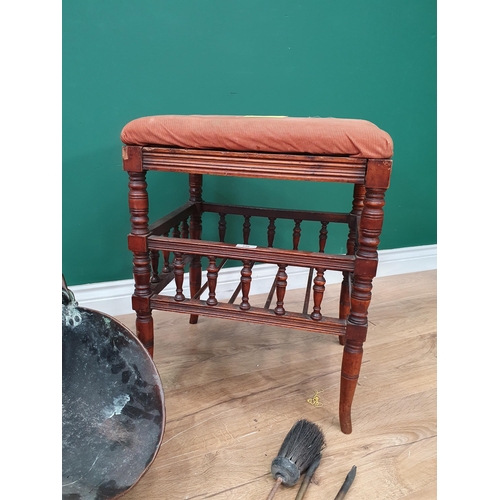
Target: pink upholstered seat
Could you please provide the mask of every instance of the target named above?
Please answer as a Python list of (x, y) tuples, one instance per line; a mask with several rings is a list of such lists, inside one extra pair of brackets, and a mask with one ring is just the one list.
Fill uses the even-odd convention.
[(220, 149), (224, 150), (279, 153), (350, 156), (360, 158), (391, 158), (393, 153), (392, 137), (369, 121), (356, 119), (275, 117), (224, 116), (208, 115), (160, 115), (139, 118), (128, 123), (122, 130), (121, 139), (124, 144), (130, 145), (178, 147), (190, 149)]

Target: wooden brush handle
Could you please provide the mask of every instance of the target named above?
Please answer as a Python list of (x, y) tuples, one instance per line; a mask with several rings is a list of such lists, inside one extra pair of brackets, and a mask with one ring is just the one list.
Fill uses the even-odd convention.
[(276, 481), (266, 500), (272, 500), (275, 495), (276, 492), (281, 484), (283, 480), (283, 478), (279, 476), (276, 480)]
[(296, 500), (302, 500), (308, 487), (311, 480), (312, 476), (305, 476), (299, 490), (295, 499)]
[(321, 453), (312, 463), (309, 467), (304, 477), (303, 481), (299, 490), (296, 496), (295, 500), (302, 500), (314, 474), (320, 463), (321, 457)]
[(341, 488), (336, 496), (334, 500), (343, 500), (345, 497), (356, 475), (356, 470), (357, 470), (356, 466), (353, 466), (350, 471), (346, 477), (344, 482)]

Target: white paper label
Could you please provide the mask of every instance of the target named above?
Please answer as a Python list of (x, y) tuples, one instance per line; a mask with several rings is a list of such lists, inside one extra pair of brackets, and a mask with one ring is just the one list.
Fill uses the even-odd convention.
[(239, 248), (257, 248), (257, 246), (255, 245), (240, 244), (236, 244), (236, 247)]

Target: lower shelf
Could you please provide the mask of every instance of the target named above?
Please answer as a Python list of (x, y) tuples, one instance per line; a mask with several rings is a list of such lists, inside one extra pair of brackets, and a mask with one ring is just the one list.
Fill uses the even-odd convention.
[(320, 320), (312, 320), (309, 315), (287, 311), (284, 315), (277, 315), (271, 310), (253, 306), (248, 310), (242, 311), (238, 305), (222, 303), (212, 306), (207, 305), (205, 301), (188, 299), (181, 301), (176, 301), (172, 296), (154, 295), (150, 299), (151, 309), (166, 311), (240, 321), (302, 330), (312, 332), (341, 336), (345, 334), (347, 321), (343, 319), (324, 317)]

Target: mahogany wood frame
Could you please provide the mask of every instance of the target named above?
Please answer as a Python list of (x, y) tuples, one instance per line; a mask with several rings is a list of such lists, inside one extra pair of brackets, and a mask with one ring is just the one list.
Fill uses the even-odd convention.
[[(154, 333), (152, 310), (173, 311), (190, 315), (190, 323), (196, 323), (199, 315), (286, 327), (336, 335), (344, 347), (341, 374), (339, 412), (341, 431), (347, 434), (352, 432), (351, 407), (359, 375), (368, 324), (368, 309), (371, 298), (372, 281), (377, 271), (379, 238), (382, 230), (385, 192), (389, 186), (392, 163), (391, 159), (366, 159), (349, 157), (182, 149), (166, 147), (123, 146), (123, 166), (129, 177), (129, 206), (131, 217), (131, 231), (128, 237), (128, 245), (133, 254), (133, 272), (135, 284), (132, 306), (136, 313), (136, 328), (138, 336), (152, 356)], [(349, 213), (333, 213), (221, 205), (202, 200), (202, 175), (216, 175), (252, 178), (350, 183), (354, 185), (352, 207)], [(189, 199), (187, 203), (153, 223), (149, 224), (146, 174), (148, 170), (189, 173)], [(324, 229), (329, 222), (348, 223), (349, 231), (345, 256), (324, 253), (325, 230), (320, 236), (320, 248), (317, 253), (297, 250), (301, 220), (321, 221)], [(249, 234), (251, 216), (269, 217), (268, 248), (224, 243), (225, 217), (228, 213), (245, 216), (243, 234)], [(290, 264), (310, 268), (306, 303), (312, 286), (314, 307), (311, 314), (285, 311), (284, 300), (286, 288), (286, 266)], [(264, 308), (254, 308), (248, 300), (254, 262), (277, 264), (278, 269), (274, 285)], [(234, 304), (236, 292), (228, 303), (220, 303), (216, 296), (217, 273), (227, 259), (240, 260), (243, 264), (239, 289), (242, 294), (241, 305)], [(324, 275), (325, 270), (343, 271), (338, 318), (324, 317), (320, 310), (325, 283)], [(293, 250), (273, 248), (274, 221), (277, 217), (296, 220)], [(222, 239), (218, 242), (201, 240), (203, 212), (214, 212), (220, 215), (219, 229)], [(184, 267), (189, 264), (190, 298), (185, 297), (183, 289)], [(176, 285), (176, 295), (171, 297), (159, 294), (172, 279)], [(208, 257), (207, 283), (202, 286), (201, 256)], [(164, 254), (165, 264), (162, 270), (158, 270), (159, 252)], [(276, 308), (269, 309), (272, 293), (276, 293)], [(199, 300), (201, 294), (208, 287), (208, 300)], [(217, 266), (217, 258), (223, 261)]]

